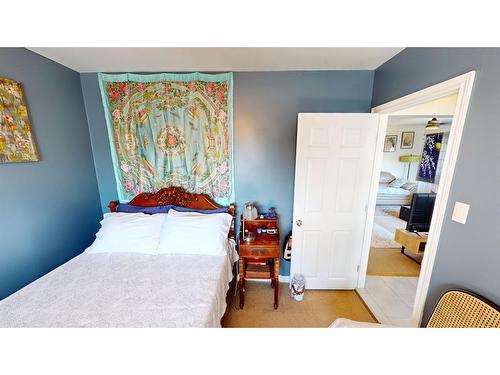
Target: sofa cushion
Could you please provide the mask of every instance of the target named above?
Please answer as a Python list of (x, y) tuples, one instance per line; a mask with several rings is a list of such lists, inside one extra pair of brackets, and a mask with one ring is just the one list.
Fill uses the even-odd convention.
[(406, 179), (400, 178), (398, 178), (392, 181), (388, 184), (389, 187), (400, 188), (407, 182)]
[(391, 182), (396, 179), (394, 175), (393, 176), (390, 172), (382, 171), (381, 170), (379, 183), (382, 184), (387, 184)]
[(407, 182), (401, 186), (401, 188), (411, 192), (415, 192), (417, 188), (417, 184), (415, 183)]

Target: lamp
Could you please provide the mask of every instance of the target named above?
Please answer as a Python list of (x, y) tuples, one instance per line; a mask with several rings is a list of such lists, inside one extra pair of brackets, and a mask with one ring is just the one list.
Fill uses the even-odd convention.
[(437, 118), (435, 117), (433, 118), (427, 122), (425, 129), (426, 130), (439, 130), (441, 122), (442, 121), (437, 120)]
[(407, 181), (409, 178), (410, 171), (411, 165), (411, 163), (420, 161), (420, 156), (418, 155), (403, 155), (399, 157), (399, 161), (401, 162), (408, 163), (408, 168), (407, 177)]

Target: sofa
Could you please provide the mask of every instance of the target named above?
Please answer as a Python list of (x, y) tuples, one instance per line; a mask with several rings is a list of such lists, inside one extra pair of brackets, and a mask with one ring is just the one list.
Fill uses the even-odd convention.
[(417, 184), (413, 182), (409, 182), (405, 179), (397, 178), (389, 172), (382, 171), (380, 175), (376, 206), (403, 206), (411, 204), (412, 196), (417, 188)]

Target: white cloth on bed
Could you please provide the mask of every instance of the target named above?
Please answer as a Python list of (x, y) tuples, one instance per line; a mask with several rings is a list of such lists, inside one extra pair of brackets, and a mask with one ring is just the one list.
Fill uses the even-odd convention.
[(226, 309), (226, 295), (232, 276), (232, 262), (238, 260), (232, 241), (230, 254), (223, 256), (180, 255), (153, 255), (129, 253), (107, 253), (95, 254), (83, 253), (0, 302), (0, 327), (220, 327), (220, 320)]
[(377, 323), (361, 322), (348, 319), (344, 318), (338, 318), (328, 327), (331, 328), (397, 328), (396, 326), (388, 325), (381, 324)]
[(410, 195), (411, 191), (406, 190), (402, 188), (391, 187), (387, 186), (379, 186), (377, 195), (380, 196), (397, 196), (406, 197)]

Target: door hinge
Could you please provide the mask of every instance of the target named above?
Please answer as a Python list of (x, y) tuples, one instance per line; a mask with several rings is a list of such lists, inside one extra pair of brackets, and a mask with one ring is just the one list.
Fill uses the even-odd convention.
[(357, 273), (359, 273), (360, 269), (360, 267), (361, 266), (357, 265), (356, 270)]

